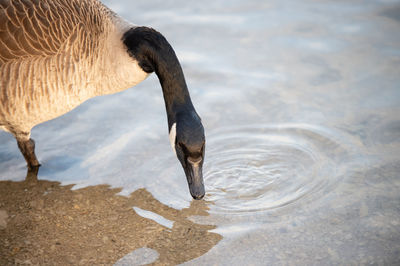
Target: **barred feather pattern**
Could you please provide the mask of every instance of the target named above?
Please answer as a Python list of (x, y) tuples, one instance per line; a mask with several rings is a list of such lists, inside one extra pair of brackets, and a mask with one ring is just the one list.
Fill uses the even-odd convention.
[(57, 117), (71, 110), (91, 97), (118, 92), (133, 86), (145, 79), (149, 75), (141, 69), (138, 64), (127, 52), (121, 40), (123, 34), (126, 29), (134, 26), (126, 22), (97, 0), (0, 0), (0, 128), (10, 132), (18, 139), (29, 139), (31, 128), (40, 123)]

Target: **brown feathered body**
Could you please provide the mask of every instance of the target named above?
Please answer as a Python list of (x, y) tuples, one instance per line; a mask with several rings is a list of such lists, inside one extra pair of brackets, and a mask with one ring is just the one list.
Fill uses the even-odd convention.
[(29, 140), (31, 128), (40, 123), (57, 117), (71, 110), (88, 99), (100, 95), (113, 93), (126, 89), (135, 85), (146, 78), (148, 74), (139, 67), (137, 61), (129, 56), (121, 40), (123, 33), (130, 27), (135, 27), (126, 22), (98, 1), (94, 0), (0, 0), (0, 128), (10, 132), (19, 140)]

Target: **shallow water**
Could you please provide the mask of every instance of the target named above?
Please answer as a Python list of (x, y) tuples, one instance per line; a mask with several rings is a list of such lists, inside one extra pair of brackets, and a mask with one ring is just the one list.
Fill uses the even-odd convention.
[[(169, 39), (182, 63), (193, 100), (206, 128), (207, 147), (204, 171), (208, 216), (190, 216), (192, 223), (216, 226), (211, 232), (223, 236), (221, 241), (214, 241), (208, 252), (185, 263), (192, 265), (227, 264), (400, 264), (400, 258), (400, 115), (400, 1), (252, 1), (160, 1), (152, 0), (133, 4), (129, 1), (103, 1), (133, 23), (155, 27)], [(188, 208), (192, 202), (182, 169), (169, 146), (166, 118), (161, 90), (154, 75), (137, 87), (115, 95), (95, 98), (60, 118), (37, 126), (31, 133), (37, 144), (37, 154), (42, 164), (39, 174), (40, 179), (76, 184), (75, 188), (104, 184), (123, 188), (121, 194), (126, 195), (143, 187), (158, 201), (177, 210)], [(0, 131), (0, 180), (24, 180), (26, 172), (25, 163), (12, 137)], [(133, 261), (148, 263), (158, 259), (157, 251), (143, 246), (122, 258), (116, 265), (128, 265)], [(175, 224), (158, 213), (137, 207), (135, 213), (169, 228)]]

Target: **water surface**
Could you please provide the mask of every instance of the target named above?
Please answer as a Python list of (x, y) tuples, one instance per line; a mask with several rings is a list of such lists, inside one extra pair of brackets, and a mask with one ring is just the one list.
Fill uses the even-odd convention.
[[(206, 128), (207, 148), (204, 175), (207, 193), (205, 199), (208, 215), (193, 215), (188, 218), (195, 224), (213, 225), (209, 232), (222, 236), (222, 241), (214, 241), (208, 252), (186, 257), (188, 265), (333, 264), (400, 264), (400, 250), (400, 115), (400, 30), (399, 1), (241, 1), (152, 1), (133, 3), (129, 1), (103, 1), (130, 21), (140, 25), (149, 25), (161, 31), (173, 45), (182, 64), (193, 100)], [(127, 195), (143, 187), (158, 201), (176, 210), (190, 208), (192, 202), (183, 172), (169, 145), (163, 97), (155, 75), (136, 87), (114, 95), (92, 99), (64, 116), (36, 127), (31, 133), (37, 144), (37, 154), (42, 164), (39, 174), (40, 179), (76, 184), (75, 189), (104, 184), (122, 188), (121, 195)], [(12, 137), (4, 132), (0, 134), (0, 179), (18, 181), (25, 178), (25, 164)], [(116, 265), (128, 265), (133, 261), (147, 263), (159, 260), (154, 250), (144, 246), (122, 257)], [(163, 225), (166, 231), (172, 225), (161, 217), (155, 208), (150, 215), (145, 208), (136, 207), (135, 213)]]

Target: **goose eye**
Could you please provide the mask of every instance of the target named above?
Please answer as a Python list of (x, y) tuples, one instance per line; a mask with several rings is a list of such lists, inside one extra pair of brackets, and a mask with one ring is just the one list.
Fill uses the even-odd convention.
[(186, 154), (187, 154), (188, 150), (187, 151), (186, 145), (182, 144), (184, 143), (179, 142), (178, 145), (182, 151)]

